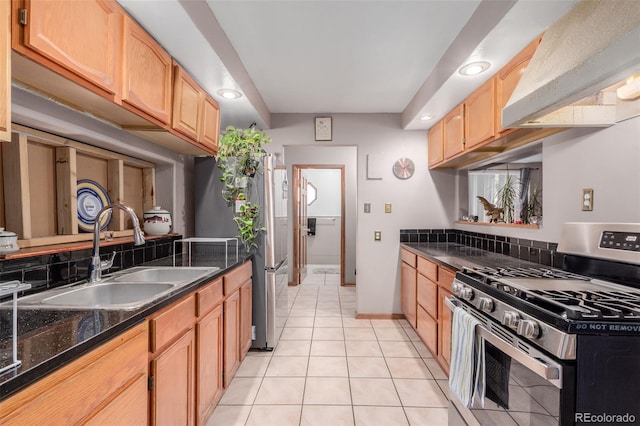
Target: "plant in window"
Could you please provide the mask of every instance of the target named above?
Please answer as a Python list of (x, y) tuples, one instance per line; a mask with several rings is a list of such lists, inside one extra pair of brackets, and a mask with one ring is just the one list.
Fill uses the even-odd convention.
[(513, 223), (515, 210), (515, 201), (518, 197), (519, 191), (519, 185), (513, 177), (509, 174), (507, 174), (506, 179), (502, 187), (499, 188), (496, 195), (496, 205), (503, 209), (504, 219), (505, 223)]
[(540, 224), (541, 219), (542, 215), (542, 209), (541, 190), (536, 186), (534, 186), (530, 195), (528, 203), (524, 207), (522, 214), (523, 223), (527, 224), (529, 223), (536, 224)]

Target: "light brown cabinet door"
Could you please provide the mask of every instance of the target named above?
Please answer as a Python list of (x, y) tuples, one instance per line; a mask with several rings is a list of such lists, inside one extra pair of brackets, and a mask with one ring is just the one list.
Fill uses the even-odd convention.
[(443, 119), (444, 151), (444, 158), (448, 159), (464, 151), (464, 104), (460, 104)]
[(10, 129), (11, 125), (11, 64), (10, 57), (11, 53), (10, 44), (10, 7), (11, 3), (3, 0), (0, 4), (0, 141), (11, 141), (11, 135)]
[(148, 424), (148, 376), (144, 374), (126, 387), (113, 399), (104, 407), (88, 420), (85, 424), (89, 426), (97, 425), (144, 425)]
[(199, 138), (204, 97), (204, 93), (196, 81), (177, 64), (174, 68), (173, 116), (172, 123), (172, 127), (195, 141)]
[(416, 320), (417, 297), (416, 293), (417, 281), (417, 273), (415, 269), (403, 262), (401, 268), (401, 306), (404, 316), (414, 329), (417, 327)]
[(201, 134), (199, 138), (199, 141), (208, 148), (215, 152), (218, 148), (219, 135), (220, 131), (220, 111), (219, 106), (215, 100), (209, 95), (205, 95), (203, 106), (203, 114), (201, 130)]
[(223, 392), (223, 382), (222, 378), (223, 366), (223, 325), (222, 304), (220, 304), (209, 313), (202, 318), (196, 325), (197, 345), (197, 384), (198, 388), (197, 397), (198, 424), (205, 424), (210, 415), (213, 411)]
[(468, 97), (465, 101), (465, 148), (470, 149), (487, 141), (494, 138), (495, 134), (495, 79), (491, 78)]
[(241, 322), (240, 315), (241, 310), (240, 303), (240, 291), (238, 289), (225, 300), (223, 309), (224, 311), (224, 387), (227, 388), (240, 365), (240, 326)]
[(193, 329), (192, 328), (159, 355), (151, 361), (151, 373), (154, 383), (151, 392), (151, 420), (153, 425), (195, 425), (195, 342)]
[(439, 302), (438, 307), (438, 321), (439, 325), (438, 348), (438, 357), (441, 365), (448, 376), (451, 355), (451, 312), (445, 303), (445, 298), (452, 295), (451, 293), (439, 286), (438, 291), (438, 298)]
[(417, 332), (430, 352), (435, 356), (437, 355), (438, 345), (438, 322), (430, 316), (422, 306), (417, 306)]
[(443, 131), (443, 123), (444, 122), (440, 121), (430, 128), (428, 132), (428, 163), (429, 167), (437, 164), (444, 160)]
[(165, 124), (169, 124), (171, 115), (172, 83), (172, 58), (152, 37), (129, 16), (125, 16), (124, 21), (123, 59), (122, 67), (123, 83), (122, 100), (127, 104)]
[(120, 47), (122, 21), (124, 13), (114, 0), (93, 0), (77, 1), (61, 0), (57, 1), (37, 0), (26, 1), (27, 23), (24, 29), (23, 41), (25, 46), (110, 93), (119, 94), (119, 72), (121, 52)]
[(240, 293), (241, 301), (240, 299), (241, 315), (241, 329), (240, 340), (241, 344), (240, 357), (242, 361), (250, 348), (252, 343), (252, 280), (250, 279), (244, 283), (240, 289)]
[(417, 303), (423, 307), (429, 315), (435, 319), (438, 319), (437, 307), (438, 303), (437, 296), (437, 284), (433, 282), (418, 272), (417, 279)]
[(531, 43), (498, 72), (495, 77), (496, 81), (496, 133), (499, 134), (503, 132), (511, 131), (516, 129), (504, 129), (502, 126), (502, 112), (524, 72), (536, 50), (541, 40), (541, 36)]

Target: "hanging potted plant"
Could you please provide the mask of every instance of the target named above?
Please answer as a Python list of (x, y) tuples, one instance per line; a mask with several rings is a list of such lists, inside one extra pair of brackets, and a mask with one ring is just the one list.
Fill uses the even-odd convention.
[(223, 183), (222, 196), (234, 208), (235, 214), (234, 220), (238, 228), (240, 237), (247, 251), (257, 247), (255, 240), (265, 229), (260, 222), (260, 205), (251, 203), (248, 198), (251, 193), (251, 183), (258, 171), (265, 151), (262, 146), (272, 140), (263, 132), (254, 128), (246, 129), (238, 129), (230, 125), (221, 136), (216, 157), (218, 167), (223, 171), (220, 179)]
[(253, 248), (257, 247), (256, 240), (260, 233), (266, 230), (262, 225), (259, 215), (260, 209), (258, 205), (245, 201), (239, 208), (239, 212), (234, 218), (239, 230), (241, 240), (244, 245), (246, 250), (249, 251)]
[(250, 183), (250, 178), (254, 177), (260, 165), (260, 160), (265, 152), (262, 146), (272, 140), (263, 132), (254, 128), (246, 129), (238, 129), (230, 125), (221, 136), (216, 158), (219, 167), (222, 169), (223, 173), (220, 179), (225, 184), (222, 193), (223, 197), (227, 202), (232, 203), (237, 197), (240, 192), (249, 192), (247, 188)]

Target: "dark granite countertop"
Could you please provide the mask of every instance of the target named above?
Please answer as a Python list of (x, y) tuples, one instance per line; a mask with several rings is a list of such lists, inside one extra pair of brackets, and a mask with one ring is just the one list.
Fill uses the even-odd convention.
[(461, 270), (464, 266), (471, 267), (479, 266), (484, 267), (532, 267), (539, 266), (538, 264), (508, 256), (456, 243), (451, 243), (441, 242), (439, 243), (401, 243), (401, 247), (406, 248), (416, 253), (432, 260), (448, 268), (455, 270)]
[[(234, 254), (232, 261), (220, 256), (200, 257), (189, 266), (221, 267), (218, 271), (182, 287), (171, 293), (151, 303), (134, 310), (114, 310), (92, 309), (84, 310), (50, 309), (21, 307), (18, 299), (18, 358), (23, 364), (0, 375), (0, 401), (5, 398), (88, 352), (126, 330), (142, 322), (153, 313), (172, 303), (218, 276), (239, 265), (253, 256), (241, 253), (237, 259)], [(12, 310), (10, 304), (5, 302), (0, 307), (0, 366), (10, 365), (12, 359), (11, 324), (10, 315)], [(156, 260), (138, 266), (173, 266), (173, 256)]]

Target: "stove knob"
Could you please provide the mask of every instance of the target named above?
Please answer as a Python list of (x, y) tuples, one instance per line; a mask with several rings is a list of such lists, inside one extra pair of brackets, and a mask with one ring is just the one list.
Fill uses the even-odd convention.
[(510, 328), (515, 329), (517, 328), (520, 318), (518, 313), (514, 311), (506, 311), (503, 313), (502, 320), (502, 324)]
[(531, 320), (521, 320), (517, 325), (517, 333), (522, 336), (530, 339), (534, 338), (538, 338), (540, 335), (540, 327), (535, 321)]
[(460, 292), (463, 287), (463, 285), (457, 282), (453, 282), (452, 287), (452, 293), (457, 296), (461, 295), (460, 294)]
[(474, 296), (474, 293), (472, 289), (468, 287), (465, 287), (460, 290), (460, 297), (468, 301), (472, 300)]
[(479, 300), (479, 304), (478, 306), (480, 310), (490, 313), (494, 310), (494, 304), (493, 300), (487, 297), (480, 297)]

